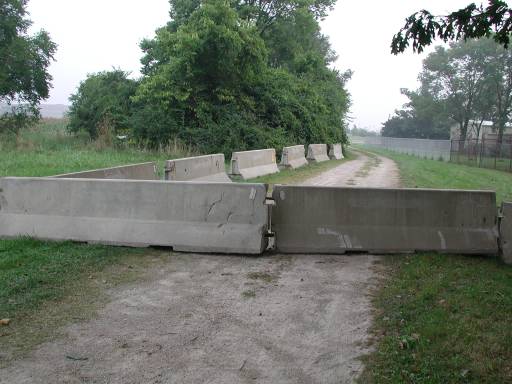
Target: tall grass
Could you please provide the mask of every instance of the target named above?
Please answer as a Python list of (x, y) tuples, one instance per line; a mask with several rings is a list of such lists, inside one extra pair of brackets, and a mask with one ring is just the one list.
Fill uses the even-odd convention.
[(120, 141), (116, 138), (106, 140), (104, 136), (95, 141), (90, 140), (86, 134), (71, 135), (66, 130), (67, 121), (63, 119), (44, 119), (34, 127), (21, 132), (17, 137), (0, 136), (0, 176), (46, 176), (58, 174), (121, 165), (131, 163), (150, 161), (157, 161), (160, 170), (163, 169), (163, 162), (169, 159), (189, 156), (197, 153), (191, 148), (183, 145), (177, 141), (171, 142), (157, 150), (149, 150)]

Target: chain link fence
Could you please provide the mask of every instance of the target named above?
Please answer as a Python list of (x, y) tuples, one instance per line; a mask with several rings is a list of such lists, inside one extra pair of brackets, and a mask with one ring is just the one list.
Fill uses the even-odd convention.
[(361, 143), (367, 146), (381, 148), (399, 153), (411, 155), (427, 159), (449, 161), (450, 157), (450, 140), (436, 140), (426, 139), (404, 138), (398, 138), (376, 136), (376, 137), (361, 137)]
[(451, 140), (450, 161), (456, 163), (465, 164), (477, 167), (496, 169), (498, 170), (512, 172), (512, 138), (507, 138), (500, 143), (498, 140), (490, 139)]

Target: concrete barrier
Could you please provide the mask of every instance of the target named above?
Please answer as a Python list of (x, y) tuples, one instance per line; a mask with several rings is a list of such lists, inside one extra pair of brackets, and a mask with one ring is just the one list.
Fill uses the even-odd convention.
[(11, 238), (25, 235), (39, 239), (68, 240), (116, 245), (141, 246), (169, 246), (178, 251), (259, 254), (265, 249), (266, 241), (264, 234), (267, 228), (268, 214), (265, 204), (266, 188), (264, 184), (175, 182), (156, 181), (79, 179), (45, 178), (9, 178), (0, 178), (0, 238)]
[(503, 261), (507, 264), (512, 265), (512, 202), (502, 202), (501, 212), (500, 233), (500, 238), (501, 256)]
[(360, 251), (380, 253), (423, 251), (436, 251), (446, 253), (479, 254), (497, 254), (496, 203), (495, 193), (490, 191), (436, 190), (414, 189), (377, 189), (274, 185), (273, 196), (277, 205), (272, 210), (272, 224), (276, 237), (277, 249), (282, 252), (297, 253), (343, 253), (347, 251)]
[(296, 145), (294, 146), (284, 147), (282, 152), (281, 161), (280, 165), (284, 167), (289, 168), (295, 169), (304, 166), (308, 164), (308, 162), (305, 157), (305, 149), (304, 145)]
[(328, 154), (330, 159), (334, 159), (339, 160), (344, 158), (342, 148), (341, 142), (337, 144), (329, 144), (329, 150)]
[(264, 149), (258, 150), (237, 152), (233, 152), (231, 162), (231, 173), (234, 175), (240, 175), (244, 179), (249, 179), (279, 172), (276, 161), (276, 154), (275, 149)]
[(165, 180), (182, 181), (201, 181), (224, 182), (231, 182), (231, 180), (226, 173), (225, 168), (225, 161), (224, 154), (215, 154), (211, 155), (193, 157), (176, 159), (166, 161), (165, 168)]
[(329, 160), (329, 158), (327, 152), (327, 145), (325, 144), (309, 144), (308, 146), (307, 159), (310, 162), (321, 162)]
[(145, 163), (133, 164), (121, 166), (78, 172), (56, 175), (50, 177), (57, 178), (79, 178), (102, 179), (120, 179), (143, 180), (158, 180), (157, 167), (155, 162), (147, 162)]

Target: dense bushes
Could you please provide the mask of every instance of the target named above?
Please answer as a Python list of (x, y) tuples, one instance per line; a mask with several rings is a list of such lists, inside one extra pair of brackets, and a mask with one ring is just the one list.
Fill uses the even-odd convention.
[(157, 31), (154, 39), (144, 41), (140, 46), (144, 50), (142, 77), (138, 82), (128, 79), (122, 71), (106, 72), (90, 76), (72, 97), (70, 130), (86, 130), (95, 138), (100, 123), (107, 117), (117, 130), (127, 129), (136, 141), (151, 147), (156, 147), (176, 139), (203, 152), (220, 152), (267, 147), (280, 147), (287, 144), (317, 142), (345, 142), (344, 121), (349, 105), (349, 98), (344, 86), (351, 73), (340, 73), (327, 67), (335, 57), (326, 38), (320, 32), (318, 21), (332, 5), (332, 0), (305, 2), (273, 3), (261, 8), (251, 2), (228, 2), (224, 0), (171, 0), (171, 21)]
[(126, 133), (131, 125), (131, 115), (133, 110), (132, 105), (131, 98), (135, 93), (137, 85), (135, 81), (127, 78), (128, 74), (120, 70), (112, 70), (114, 71), (102, 72), (89, 76), (86, 80), (81, 83), (76, 93), (69, 98), (72, 103), (69, 113), (70, 119), (68, 129), (72, 132), (86, 131), (93, 139), (97, 138), (102, 128), (106, 128), (110, 130), (115, 134)]

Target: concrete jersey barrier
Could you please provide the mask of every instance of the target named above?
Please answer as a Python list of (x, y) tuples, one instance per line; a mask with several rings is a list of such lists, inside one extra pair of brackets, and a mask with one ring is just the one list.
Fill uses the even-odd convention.
[(102, 179), (120, 179), (143, 180), (158, 180), (157, 167), (155, 162), (147, 162), (145, 163), (133, 164), (108, 168), (84, 171), (50, 176), (53, 178), (79, 178)]
[(231, 180), (226, 173), (225, 168), (225, 161), (224, 154), (215, 154), (211, 155), (183, 158), (170, 160), (166, 160), (165, 169), (165, 180), (182, 181), (201, 181), (224, 182), (231, 182)]
[(277, 249), (282, 252), (297, 253), (343, 253), (347, 251), (360, 251), (381, 253), (424, 251), (436, 251), (446, 253), (479, 254), (496, 254), (498, 250), (497, 243), (496, 216), (496, 197), (494, 192), (485, 191), (402, 189), (350, 188), (275, 185), (273, 189), (273, 196), (277, 205), (272, 209), (272, 227), (275, 233)]
[(502, 260), (507, 264), (512, 264), (512, 202), (502, 202), (501, 212), (500, 233), (500, 243)]
[(329, 150), (328, 154), (330, 159), (334, 159), (339, 160), (344, 158), (342, 150), (342, 146), (341, 143), (337, 143), (339, 144), (329, 144)]
[(249, 179), (279, 172), (276, 161), (276, 154), (275, 149), (264, 149), (258, 150), (237, 152), (233, 152), (231, 162), (231, 173), (234, 175), (240, 175), (244, 179)]
[(280, 165), (284, 167), (289, 168), (295, 169), (304, 166), (308, 164), (308, 162), (305, 157), (305, 149), (304, 145), (296, 145), (294, 146), (284, 147), (282, 152), (281, 161)]
[(53, 178), (23, 178), (9, 177), (0, 179), (0, 238), (11, 238), (22, 236), (53, 240), (69, 240), (104, 244), (138, 246), (169, 246), (178, 251), (258, 254), (266, 248), (265, 233), (269, 216), (265, 205), (266, 187), (262, 184), (209, 183), (124, 180), (71, 179)]
[(327, 151), (327, 145), (325, 144), (309, 144), (308, 146), (307, 159), (308, 161), (313, 162), (321, 162), (329, 160), (328, 154)]

